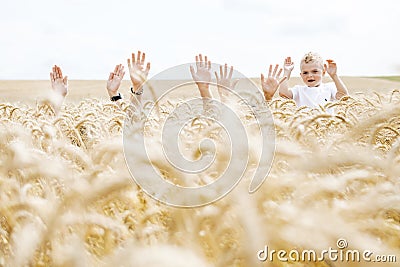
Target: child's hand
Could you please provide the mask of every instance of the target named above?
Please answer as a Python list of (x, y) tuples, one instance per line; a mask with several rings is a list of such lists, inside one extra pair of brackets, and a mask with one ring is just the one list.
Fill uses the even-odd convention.
[(195, 73), (194, 68), (190, 65), (190, 69), (192, 76), (193, 80), (195, 81), (197, 85), (201, 85), (206, 84), (208, 85), (211, 80), (211, 61), (207, 60), (207, 56), (205, 56), (204, 62), (201, 54), (199, 54), (199, 55), (195, 57), (196, 63), (196, 71)]
[(106, 86), (109, 96), (112, 97), (118, 95), (118, 90), (120, 86), (122, 80), (125, 73), (124, 71), (124, 67), (120, 64), (115, 66), (114, 72), (111, 72), (107, 81), (107, 86)]
[(211, 61), (209, 61), (206, 55), (203, 62), (203, 58), (201, 54), (199, 54), (199, 55), (195, 57), (196, 63), (196, 72), (193, 67), (194, 66), (190, 66), (190, 71), (193, 79), (196, 83), (198, 87), (201, 92), (209, 89), (209, 84), (211, 80)]
[(145, 54), (140, 51), (138, 51), (137, 56), (136, 58), (134, 53), (132, 53), (132, 63), (131, 65), (131, 61), (128, 57), (127, 62), (127, 63), (133, 88), (135, 92), (139, 91), (142, 84), (146, 81), (150, 68), (150, 62), (146, 63), (146, 67), (144, 70), (145, 58)]
[(63, 77), (62, 73), (61, 68), (56, 65), (52, 68), (52, 72), (50, 74), (51, 85), (54, 92), (64, 97), (67, 95), (68, 91), (68, 78), (67, 76)]
[(267, 79), (265, 79), (263, 74), (261, 74), (261, 83), (264, 94), (266, 100), (271, 100), (276, 91), (281, 83), (287, 79), (286, 75), (282, 78), (279, 78), (282, 72), (282, 68), (278, 71), (279, 64), (278, 66), (278, 63), (275, 67), (273, 73), (272, 70), (272, 65), (270, 65)]
[(233, 66), (230, 67), (229, 74), (228, 73), (228, 67), (226, 63), (224, 66), (224, 69), (221, 65), (220, 68), (220, 77), (219, 77), (217, 72), (215, 72), (215, 75), (218, 87), (218, 91), (221, 98), (222, 99), (227, 96), (227, 89), (234, 89), (237, 84), (239, 80), (231, 81), (233, 72)]
[(328, 64), (326, 68), (327, 73), (332, 77), (336, 75), (337, 73), (337, 66), (335, 61), (331, 59), (327, 59), (329, 60), (326, 60)]
[(291, 57), (287, 57), (286, 59), (285, 57), (284, 66), (284, 75), (288, 77), (289, 79), (291, 72), (292, 72), (294, 68), (294, 64), (291, 60)]

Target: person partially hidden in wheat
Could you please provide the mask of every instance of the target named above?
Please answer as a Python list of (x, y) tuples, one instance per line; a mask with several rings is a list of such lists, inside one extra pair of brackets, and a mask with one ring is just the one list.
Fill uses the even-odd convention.
[[(141, 106), (141, 100), (143, 92), (143, 85), (147, 79), (148, 74), (150, 70), (150, 62), (145, 63), (145, 53), (140, 51), (136, 55), (132, 52), (132, 57), (127, 59), (127, 63), (132, 84), (130, 88), (130, 92), (131, 96), (130, 99), (135, 107), (140, 108)], [(115, 67), (113, 72), (110, 72), (106, 88), (111, 101), (118, 102), (123, 97), (119, 91), (120, 85), (125, 73), (124, 68), (121, 63), (115, 66)]]
[(54, 65), (51, 72), (50, 73), (50, 79), (52, 90), (53, 95), (50, 98), (50, 102), (56, 114), (59, 112), (66, 96), (68, 93), (68, 78), (67, 76), (63, 76), (62, 71), (60, 67), (56, 65)]
[[(291, 56), (286, 58), (284, 64), (284, 77), (288, 78), (279, 85), (279, 96), (286, 98), (293, 99), (298, 106), (306, 106), (312, 108), (318, 108), (319, 106), (323, 106), (329, 101), (339, 100), (344, 96), (348, 95), (348, 91), (345, 85), (341, 79), (337, 74), (337, 65), (335, 61), (331, 59), (326, 60), (326, 65), (320, 55), (313, 52), (309, 52), (302, 57), (300, 64), (300, 68), (301, 70), (300, 75), (305, 85), (296, 85), (290, 89), (288, 84), (294, 64), (291, 60)], [(327, 71), (333, 82), (323, 83), (322, 80)]]

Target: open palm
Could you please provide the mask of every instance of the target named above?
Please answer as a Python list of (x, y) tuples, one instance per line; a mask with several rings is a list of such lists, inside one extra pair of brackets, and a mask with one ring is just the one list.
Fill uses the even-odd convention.
[(132, 53), (132, 59), (127, 58), (127, 62), (130, 76), (133, 87), (135, 91), (139, 90), (142, 85), (146, 80), (150, 69), (150, 62), (146, 63), (146, 68), (144, 67), (145, 63), (145, 53), (140, 52), (139, 50), (136, 57), (134, 53)]
[(118, 95), (118, 90), (121, 84), (121, 82), (125, 73), (122, 64), (116, 65), (114, 72), (111, 72), (109, 77), (107, 81), (107, 90), (110, 96), (110, 97)]
[(200, 55), (195, 57), (196, 61), (196, 72), (192, 66), (190, 66), (190, 71), (193, 79), (196, 83), (198, 85), (207, 85), (210, 83), (211, 79), (211, 64), (206, 55), (204, 60), (203, 62), (203, 58), (201, 54), (198, 54)]
[(268, 100), (271, 99), (279, 87), (280, 84), (285, 80), (286, 80), (286, 76), (282, 78), (279, 78), (282, 72), (282, 68), (278, 71), (279, 64), (275, 66), (274, 70), (272, 70), (272, 65), (270, 65), (269, 69), (268, 76), (265, 80), (265, 78), (263, 74), (261, 74), (261, 85), (265, 95)]
[(52, 68), (52, 72), (50, 74), (50, 78), (53, 91), (63, 96), (64, 97), (67, 95), (68, 91), (68, 78), (67, 76), (63, 77), (62, 73), (61, 68), (56, 65)]

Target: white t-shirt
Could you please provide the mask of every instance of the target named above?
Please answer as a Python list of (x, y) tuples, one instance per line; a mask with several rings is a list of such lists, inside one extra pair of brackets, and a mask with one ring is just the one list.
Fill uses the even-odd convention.
[(297, 85), (289, 89), (292, 91), (293, 96), (293, 100), (296, 102), (297, 106), (306, 106), (312, 108), (319, 108), (319, 105), (324, 106), (328, 102), (336, 99), (337, 88), (333, 82), (329, 83), (322, 83), (317, 87), (309, 87), (305, 85)]

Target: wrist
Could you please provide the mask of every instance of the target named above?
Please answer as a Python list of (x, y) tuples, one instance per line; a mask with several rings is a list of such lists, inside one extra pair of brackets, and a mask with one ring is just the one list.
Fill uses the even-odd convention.
[(336, 73), (334, 74), (329, 74), (332, 80), (337, 80), (339, 78), (337, 74)]
[(110, 99), (110, 100), (114, 102), (119, 100), (123, 98), (122, 97), (120, 93), (118, 93), (118, 95), (111, 96)]
[(107, 90), (108, 94), (110, 98), (114, 96), (118, 96), (119, 94), (118, 89), (117, 91), (113, 91)]
[(134, 95), (138, 96), (143, 94), (143, 87), (141, 87), (137, 90), (134, 90), (134, 89), (133, 85), (130, 89), (131, 93)]
[(205, 91), (209, 90), (209, 84), (207, 83), (197, 83), (198, 89), (201, 91)]
[(270, 101), (272, 99), (273, 95), (267, 94), (269, 93), (264, 92), (264, 97), (266, 101)]

